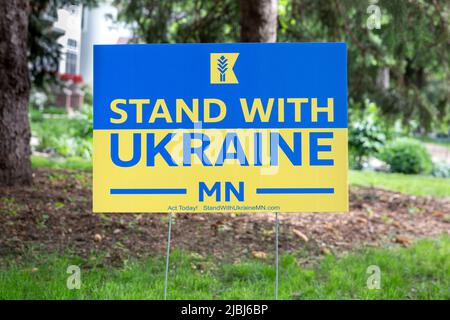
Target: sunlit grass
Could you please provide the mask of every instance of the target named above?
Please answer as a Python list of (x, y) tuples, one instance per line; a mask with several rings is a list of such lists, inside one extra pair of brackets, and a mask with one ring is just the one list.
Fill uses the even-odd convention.
[(368, 171), (355, 171), (351, 170), (349, 174), (349, 180), (351, 185), (375, 187), (408, 194), (422, 196), (445, 197), (450, 197), (450, 179), (421, 175), (410, 175), (394, 173), (388, 173)]
[[(450, 237), (444, 236), (437, 240), (423, 240), (408, 248), (399, 248), (372, 249), (356, 252), (341, 258), (329, 255), (316, 268), (303, 268), (299, 266), (296, 254), (283, 255), (280, 264), (279, 298), (284, 299), (450, 299)], [(19, 263), (3, 261), (0, 271), (0, 299), (163, 299), (164, 269), (164, 257), (156, 257), (141, 261), (129, 261), (120, 267), (116, 268), (102, 266), (101, 259), (95, 256), (87, 260), (69, 256), (52, 255), (28, 257), (25, 263)], [(264, 261), (250, 259), (237, 263), (221, 263), (213, 258), (209, 258), (183, 252), (174, 252), (171, 256), (169, 284), (169, 299), (273, 299), (275, 272), (271, 259)], [(81, 278), (82, 284), (80, 290), (69, 290), (66, 286), (67, 275), (66, 270), (69, 265), (77, 265), (81, 267)], [(372, 265), (379, 266), (381, 273), (381, 289), (367, 289), (367, 268)]]
[(92, 162), (93, 161), (78, 157), (58, 158), (53, 158), (33, 155), (32, 158), (32, 164), (34, 168), (43, 168), (64, 169), (79, 170), (83, 170), (87, 171), (92, 170)]

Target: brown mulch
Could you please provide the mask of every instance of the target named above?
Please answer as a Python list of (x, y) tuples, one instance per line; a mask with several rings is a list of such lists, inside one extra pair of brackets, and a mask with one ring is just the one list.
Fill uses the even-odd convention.
[[(68, 250), (84, 257), (101, 253), (106, 255), (108, 262), (119, 262), (130, 256), (137, 257), (164, 253), (167, 233), (167, 214), (92, 214), (91, 174), (83, 172), (41, 169), (35, 171), (34, 185), (29, 187), (0, 187), (0, 256), (11, 255), (18, 257), (31, 248), (48, 252)], [(280, 214), (280, 248), (282, 252), (305, 249), (309, 256), (338, 252), (344, 252), (356, 247), (382, 245), (389, 243), (408, 245), (417, 238), (438, 236), (443, 233), (450, 234), (450, 200), (411, 196), (373, 188), (351, 187), (350, 192), (350, 212), (346, 214), (326, 214), (314, 213)], [(233, 259), (250, 255), (261, 257), (274, 252), (274, 214), (234, 214), (230, 213), (204, 214), (179, 214), (175, 216), (172, 238), (173, 248), (191, 251), (204, 255), (214, 255), (220, 258)]]

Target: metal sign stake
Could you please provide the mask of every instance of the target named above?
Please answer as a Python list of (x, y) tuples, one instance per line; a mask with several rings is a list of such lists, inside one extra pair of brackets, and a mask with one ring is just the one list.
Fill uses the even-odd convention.
[(276, 222), (275, 226), (276, 232), (275, 254), (276, 260), (275, 262), (276, 264), (275, 291), (275, 300), (278, 300), (278, 289), (279, 269), (279, 244), (278, 246), (279, 240), (279, 225), (278, 212), (275, 213), (276, 217)]
[(168, 282), (169, 264), (170, 248), (171, 240), (171, 236), (172, 216), (172, 212), (170, 212), (169, 215), (168, 235), (167, 243), (166, 258), (165, 278), (164, 291), (164, 300), (167, 300), (167, 292)]

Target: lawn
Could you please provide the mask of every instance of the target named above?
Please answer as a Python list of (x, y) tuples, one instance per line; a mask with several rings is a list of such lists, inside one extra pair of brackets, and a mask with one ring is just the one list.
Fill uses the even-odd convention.
[[(450, 299), (450, 236), (444, 236), (438, 239), (419, 241), (409, 247), (389, 246), (384, 248), (359, 250), (343, 256), (328, 254), (320, 262), (308, 267), (301, 267), (306, 252), (296, 252), (282, 256), (280, 263), (279, 299)], [(68, 254), (35, 255), (31, 252), (19, 262), (0, 260), (0, 299), (163, 299), (164, 257), (160, 256), (140, 260), (130, 259), (120, 266), (110, 267), (102, 261), (102, 254), (93, 251), (90, 259), (85, 260)], [(175, 251), (171, 256), (169, 284), (169, 299), (272, 299), (274, 295), (274, 277), (273, 257), (258, 260), (246, 258), (236, 263), (224, 263), (216, 258), (203, 256), (185, 251)], [(371, 186), (414, 195), (440, 197), (450, 197), (450, 179), (436, 178), (428, 176), (397, 174), (350, 170), (349, 175), (350, 185)], [(58, 160), (33, 156), (33, 167), (42, 167), (91, 170), (92, 166), (90, 160), (74, 157)], [(81, 290), (69, 290), (66, 286), (68, 265), (81, 266)], [(366, 272), (370, 265), (377, 265), (381, 271), (381, 289), (369, 290), (366, 284), (369, 276)]]
[[(296, 253), (283, 256), (280, 263), (280, 277), (279, 298), (284, 299), (450, 299), (450, 255), (450, 237), (444, 236), (435, 240), (422, 240), (407, 248), (399, 247), (380, 249), (366, 249), (341, 257), (328, 255), (315, 267), (304, 268), (299, 266)], [(114, 268), (102, 266), (100, 255), (94, 255), (87, 261), (75, 257), (51, 255), (34, 257), (31, 253), (23, 262), (19, 263), (3, 260), (0, 270), (0, 299), (159, 299), (163, 297), (164, 257), (150, 258), (144, 261), (126, 261), (123, 266)], [(274, 270), (271, 259), (263, 261), (252, 259), (236, 263), (219, 263), (212, 258), (177, 251), (172, 254), (168, 291), (170, 299), (272, 299), (274, 292)], [(67, 276), (66, 270), (69, 265), (76, 265), (81, 267), (81, 290), (69, 290), (66, 286)], [(366, 284), (369, 276), (366, 271), (370, 265), (379, 266), (381, 273), (381, 289), (368, 289)]]
[[(328, 254), (312, 266), (304, 267), (305, 252), (295, 251), (282, 257), (280, 263), (280, 284), (279, 298), (284, 299), (450, 299), (450, 236), (432, 240), (422, 240), (407, 248), (394, 245), (382, 248), (358, 250), (345, 255)], [(19, 262), (13, 258), (0, 260), (0, 299), (159, 299), (163, 298), (164, 257), (160, 255), (142, 260), (131, 258), (120, 265), (112, 267), (103, 261), (102, 252), (92, 252), (91, 258), (81, 259), (65, 251), (60, 254), (25, 254)], [(169, 299), (272, 299), (274, 295), (274, 277), (273, 257), (262, 259), (245, 258), (235, 263), (225, 263), (217, 258), (204, 256), (186, 251), (175, 251), (171, 256), (169, 284)], [(450, 179), (436, 178), (427, 176), (395, 174), (363, 171), (349, 171), (349, 180), (352, 185), (372, 186), (415, 195), (430, 195), (436, 197), (450, 197)], [(33, 155), (33, 167), (42, 167), (91, 170), (92, 166), (90, 160), (74, 157), (57, 160)], [(81, 290), (69, 290), (66, 286), (68, 265), (81, 266)], [(367, 267), (377, 265), (381, 271), (381, 290), (371, 290), (367, 288)]]
[(393, 173), (389, 173), (366, 171), (355, 171), (351, 170), (349, 174), (349, 180), (351, 185), (362, 186), (371, 186), (418, 196), (450, 197), (450, 179), (446, 178), (440, 178), (422, 175), (409, 175)]
[(92, 161), (79, 157), (53, 158), (41, 156), (33, 155), (32, 158), (32, 166), (35, 168), (46, 168), (59, 169), (82, 170), (87, 171), (92, 170)]

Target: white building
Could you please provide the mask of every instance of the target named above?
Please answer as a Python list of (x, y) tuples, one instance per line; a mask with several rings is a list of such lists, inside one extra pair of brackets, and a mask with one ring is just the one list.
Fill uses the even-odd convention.
[(109, 1), (99, 4), (96, 8), (83, 8), (80, 6), (72, 6), (58, 10), (58, 18), (54, 27), (66, 33), (58, 41), (62, 46), (62, 57), (60, 61), (59, 72), (66, 73), (81, 74), (85, 83), (92, 86), (93, 74), (93, 44), (123, 44), (128, 42), (132, 35), (131, 31), (123, 25), (114, 23), (118, 10)]
[(62, 46), (61, 53), (61, 58), (59, 62), (59, 72), (62, 73), (80, 74), (80, 50), (82, 15), (82, 11), (80, 6), (70, 6), (67, 8), (58, 10), (58, 18), (53, 27), (63, 34), (58, 40), (58, 43)]

